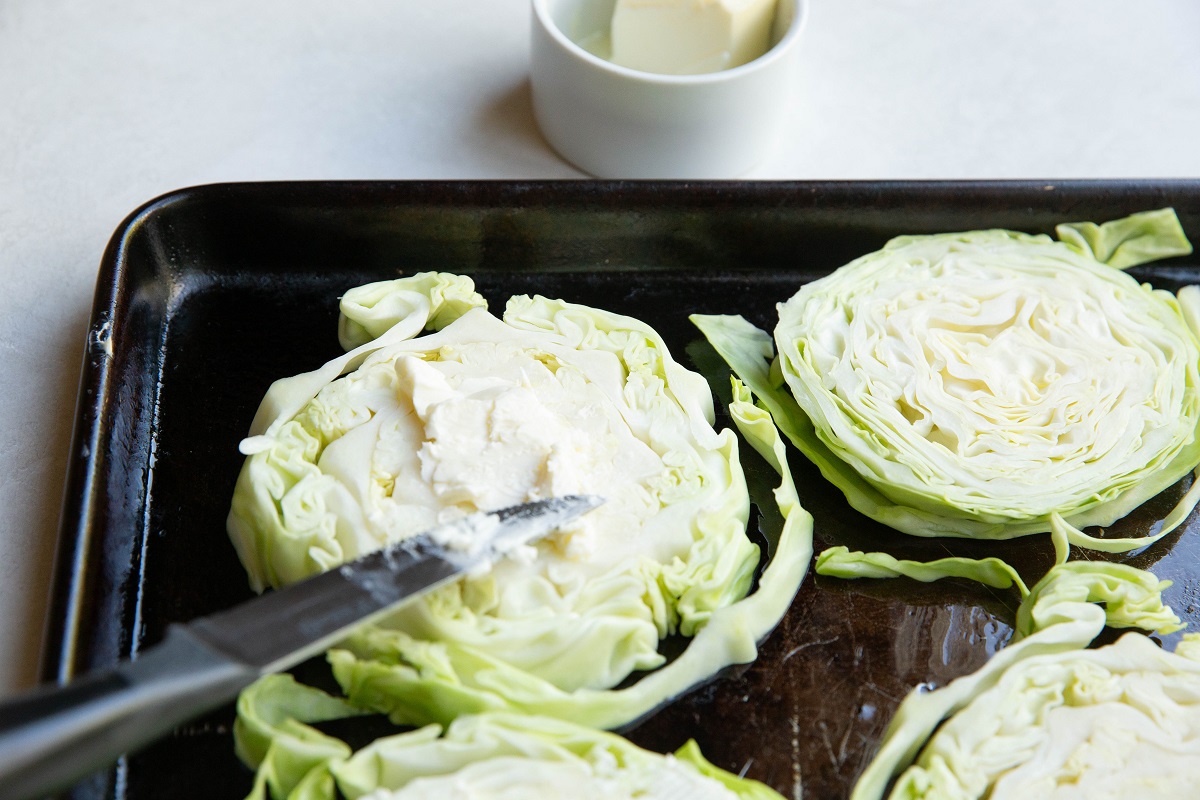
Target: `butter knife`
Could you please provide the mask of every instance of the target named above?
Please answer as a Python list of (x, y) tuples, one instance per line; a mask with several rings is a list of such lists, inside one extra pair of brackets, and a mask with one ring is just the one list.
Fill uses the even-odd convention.
[(484, 567), (509, 550), (542, 536), (604, 502), (595, 496), (568, 496), (466, 517), (285, 588), (254, 598), (233, 608), (183, 624), (170, 625), (162, 642), (109, 671), (88, 675), (64, 686), (43, 688), (0, 704), (0, 795), (9, 800), (39, 797), (69, 786), (124, 754), (163, 736), (181, 724), (225, 704), (261, 675), (286, 669), (331, 647), (354, 626), (385, 614), (400, 603), (476, 568)]

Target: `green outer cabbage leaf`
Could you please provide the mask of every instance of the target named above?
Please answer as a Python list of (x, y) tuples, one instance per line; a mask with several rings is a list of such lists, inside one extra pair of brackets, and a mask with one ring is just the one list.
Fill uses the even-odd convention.
[[(234, 741), (238, 757), (256, 770), (254, 785), (248, 799), (332, 797), (333, 786), (328, 764), (350, 758), (353, 749), (341, 740), (317, 730), (312, 724), (360, 716), (368, 713), (322, 691), (299, 683), (289, 674), (273, 674), (258, 680), (239, 695), (234, 728)], [(303, 784), (309, 788), (296, 791)]]
[[(930, 692), (915, 691), (904, 699), (892, 720), (877, 755), (858, 780), (850, 800), (877, 800), (885, 796), (891, 779), (898, 778), (890, 798), (979, 798), (987, 796), (988, 787), (1003, 773), (1033, 759), (1054, 759), (1054, 753), (1040, 729), (1046, 710), (1057, 705), (1088, 705), (1088, 676), (1096, 677), (1096, 667), (1115, 673), (1137, 671), (1187, 674), (1188, 701), (1200, 709), (1200, 663), (1196, 658), (1198, 643), (1187, 638), (1174, 654), (1163, 652), (1142, 634), (1126, 634), (1115, 644), (1093, 650), (1084, 650), (1106, 626), (1170, 633), (1183, 628), (1177, 616), (1162, 603), (1161, 592), (1171, 583), (1127, 565), (1081, 561), (1054, 566), (1022, 602), (1013, 640), (976, 672)], [(1134, 696), (1123, 700), (1136, 707), (1147, 699)], [(1149, 698), (1149, 708), (1162, 707)]]
[(1124, 269), (1161, 259), (1190, 254), (1193, 249), (1177, 217), (1171, 209), (1161, 209), (1136, 214), (1099, 224), (1091, 222), (1067, 223), (1056, 225), (1056, 237), (1082, 254), (1116, 269)]
[[(772, 414), (782, 431), (845, 494), (851, 506), (879, 522), (911, 535), (1001, 539), (1054, 530), (1075, 545), (1119, 553), (1151, 544), (1181, 522), (1200, 497), (1196, 486), (1151, 536), (1107, 540), (1087, 535), (1082, 527), (1111, 524), (1200, 465), (1200, 439), (1194, 434), (1200, 415), (1200, 288), (1187, 286), (1177, 296), (1139, 284), (1097, 257), (1121, 266), (1191, 251), (1170, 209), (1094, 226), (1089, 223), (1059, 226), (1061, 241), (1005, 231), (901, 237), (803, 289), (781, 307), (775, 341), (741, 317), (697, 315), (691, 319)], [(1142, 383), (1130, 387), (1135, 366)]]
[[(229, 531), (256, 589), (297, 580), (383, 545), (371, 481), (356, 482), (344, 453), (371, 452), (362, 440), (393, 387), (401, 362), (452, 360), (477, 342), (494, 343), (589, 377), (622, 421), (662, 457), (668, 471), (651, 489), (662, 505), (660, 528), (685, 545), (663, 562), (643, 556), (597, 572), (557, 593), (529, 570), (515, 567), (517, 578), (475, 575), (405, 606), (388, 622), (362, 628), (327, 656), (352, 706), (386, 712), (399, 724), (447, 723), (459, 715), (515, 709), (607, 728), (627, 724), (732, 664), (748, 663), (787, 609), (811, 558), (811, 520), (797, 504), (788, 507), (781, 544), (748, 597), (760, 553), (744, 532), (749, 505), (733, 431), (714, 432), (712, 398), (704, 378), (674, 362), (658, 334), (638, 320), (546, 298), (512, 297), (502, 322), (486, 313), (468, 278), (428, 273), (349, 291), (342, 303), (341, 337), (352, 350), (312, 372), (279, 381), (269, 389), (242, 449), (248, 457), (237, 485), (229, 519)], [(692, 638), (682, 655), (664, 666), (657, 643), (675, 633)], [(612, 688), (636, 671), (640, 679), (617, 691)]]
[(549, 768), (572, 769), (571, 777), (597, 775), (646, 789), (657, 785), (693, 796), (706, 789), (710, 797), (744, 800), (781, 800), (780, 796), (763, 784), (728, 773), (707, 762), (693, 740), (670, 757), (640, 749), (621, 737), (552, 718), (500, 713), (460, 717), (446, 728), (436, 724), (379, 739), (354, 754), (346, 744), (305, 724), (336, 718), (340, 701), (284, 676), (270, 676), (245, 692), (239, 702), (239, 742), (253, 741), (261, 763), (251, 800), (272, 796), (289, 800), (335, 800), (335, 789), (350, 800), (366, 796), (385, 797), (419, 779), (450, 775), (461, 776), (455, 789), (482, 798), (489, 796), (485, 784), (511, 790)]
[(1016, 586), (1022, 597), (1029, 595), (1029, 590), (1020, 576), (1011, 565), (999, 558), (972, 559), (961, 557), (949, 557), (927, 562), (898, 559), (886, 553), (851, 551), (843, 545), (823, 550), (818, 556), (814, 570), (818, 575), (848, 579), (883, 579), (905, 577), (927, 583), (948, 578), (962, 578), (975, 581), (993, 588), (1006, 589)]

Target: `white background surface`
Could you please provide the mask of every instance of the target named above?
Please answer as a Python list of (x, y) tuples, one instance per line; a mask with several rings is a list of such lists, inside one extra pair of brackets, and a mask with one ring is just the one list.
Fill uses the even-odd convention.
[[(128, 211), (156, 195), (183, 186), (220, 181), (295, 179), (580, 178), (546, 147), (532, 121), (527, 80), (529, 13), (526, 0), (339, 0), (0, 0), (0, 524), (0, 694), (34, 682), (78, 379), (97, 265), (109, 235)], [(768, 179), (1200, 177), (1200, 3), (1187, 0), (811, 0), (799, 83), (786, 102), (792, 117), (785, 143), (750, 177)]]

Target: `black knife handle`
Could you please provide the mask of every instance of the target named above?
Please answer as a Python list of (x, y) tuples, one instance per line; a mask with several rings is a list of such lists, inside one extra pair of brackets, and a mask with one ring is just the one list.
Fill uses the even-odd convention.
[(182, 626), (171, 626), (163, 642), (110, 671), (84, 677), (63, 687), (44, 687), (0, 704), (0, 797), (9, 800), (37, 798), (67, 787), (116, 760), (119, 756), (147, 744), (185, 722), (227, 702), (258, 676), (258, 672), (215, 651)]

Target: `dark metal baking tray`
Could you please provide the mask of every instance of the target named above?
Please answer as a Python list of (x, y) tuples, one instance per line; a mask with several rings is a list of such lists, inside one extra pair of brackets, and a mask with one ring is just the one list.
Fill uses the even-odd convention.
[[(511, 293), (535, 292), (631, 314), (656, 326), (681, 358), (704, 371), (722, 393), (723, 367), (687, 320), (688, 313), (738, 313), (771, 328), (775, 306), (802, 285), (899, 234), (999, 227), (1049, 233), (1060, 220), (1107, 220), (1141, 210), (1174, 205), (1192, 241), (1200, 243), (1200, 180), (1140, 182), (733, 183), (553, 182), (415, 182), (232, 184), (185, 189), (150, 202), (119, 227), (101, 263), (73, 441), (44, 672), (52, 680), (108, 665), (161, 638), (167, 624), (222, 609), (251, 595), (223, 527), (240, 459), (236, 446), (271, 380), (313, 368), (337, 353), (336, 298), (352, 285), (432, 268), (469, 274), (497, 309)], [(979, 666), (1007, 637), (1016, 598), (963, 583), (839, 582), (809, 575), (785, 621), (764, 644), (759, 661), (688, 694), (628, 732), (640, 744), (664, 751), (694, 736), (714, 763), (765, 781), (788, 797), (801, 782), (808, 798), (843, 797), (874, 750), (895, 705), (917, 683), (940, 685)], [(230, 708), (225, 708), (80, 785), (71, 795), (77, 799), (239, 798), (249, 789), (250, 773), (232, 756)], [(915, 540), (888, 531), (852, 511), (811, 466), (793, 459), (805, 506), (816, 516), (817, 548), (836, 543), (923, 558), (950, 553), (1002, 555), (1034, 577), (1052, 561), (1046, 537), (999, 545)], [(1186, 619), (1199, 621), (1200, 551), (1193, 517), (1182, 530), (1129, 561), (1176, 581), (1167, 598)], [(1193, 256), (1134, 270), (1140, 278), (1169, 289), (1200, 281), (1200, 260)], [(1185, 489), (1181, 483), (1113, 528), (1126, 533), (1148, 529)]]

